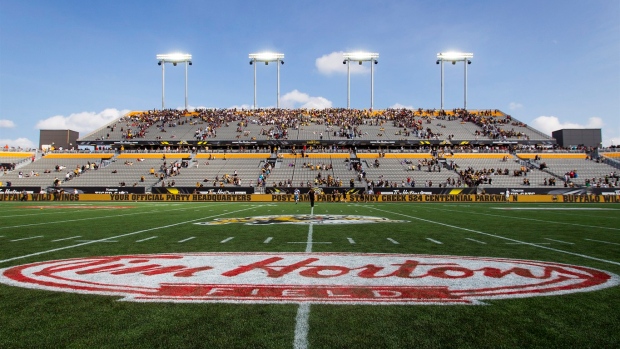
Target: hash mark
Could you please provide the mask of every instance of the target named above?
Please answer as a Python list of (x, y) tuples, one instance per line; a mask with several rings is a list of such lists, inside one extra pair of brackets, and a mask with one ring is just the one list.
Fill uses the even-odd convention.
[(268, 237), (264, 242), (266, 244), (270, 242), (273, 238), (272, 237)]
[(388, 238), (386, 239), (394, 244), (398, 244), (400, 243), (395, 240), (391, 238)]
[(191, 237), (178, 241), (178, 243), (182, 243), (193, 239), (196, 237)]
[(475, 239), (469, 238), (465, 238), (465, 239), (475, 242), (482, 244), (486, 244), (486, 242), (483, 242)]
[(434, 243), (439, 244), (443, 244), (442, 242), (429, 238), (425, 238), (428, 240)]
[(221, 241), (221, 243), (225, 243), (233, 239), (234, 239), (234, 237), (231, 237), (227, 238)]
[(157, 236), (153, 236), (151, 237), (146, 238), (144, 239), (138, 240), (135, 242), (141, 242), (157, 238)]
[(351, 238), (347, 238), (350, 244), (355, 244), (355, 241)]

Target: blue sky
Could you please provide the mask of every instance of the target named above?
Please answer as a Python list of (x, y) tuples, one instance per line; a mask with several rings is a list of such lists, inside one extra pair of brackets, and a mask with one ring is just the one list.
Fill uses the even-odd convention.
[[(435, 63), (437, 52), (458, 51), (475, 53), (468, 70), (468, 109), (500, 109), (549, 134), (559, 128), (602, 127), (604, 145), (620, 143), (620, 1), (608, 0), (573, 1), (456, 1), (452, 0), (416, 1), (268, 1), (66, 1), (0, 0), (0, 144), (36, 148), (40, 129), (74, 129), (84, 135), (127, 111), (161, 108), (161, 70), (155, 57), (158, 53), (183, 52), (193, 54), (193, 65), (188, 68), (188, 98), (190, 107), (251, 107), (253, 103), (253, 67), (249, 65), (248, 53), (270, 51), (285, 53), (280, 79), (282, 107), (346, 107), (346, 66), (342, 65), (341, 52), (364, 50), (381, 54), (375, 67), (374, 106), (377, 110), (396, 106), (440, 108), (440, 68)], [(463, 63), (444, 66), (444, 109), (463, 107)], [(351, 70), (351, 108), (370, 108), (370, 71), (368, 62)], [(185, 66), (167, 65), (165, 107), (184, 107)], [(257, 67), (258, 107), (276, 106), (276, 67), (262, 64)]]

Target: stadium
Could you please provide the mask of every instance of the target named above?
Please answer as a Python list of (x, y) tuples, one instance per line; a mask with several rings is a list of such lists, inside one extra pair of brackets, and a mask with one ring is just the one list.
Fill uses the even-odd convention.
[(158, 110), (130, 113), (77, 140), (77, 146), (90, 146), (86, 150), (46, 148), (46, 152), (24, 153), (4, 151), (2, 160), (3, 168), (7, 168), (2, 178), (8, 193), (18, 194), (25, 190), (28, 194), (59, 192), (66, 194), (151, 194), (292, 194), (296, 187), (305, 192), (310, 188), (320, 189), (321, 193), (340, 196), (344, 193), (351, 195), (380, 194), (495, 194), (556, 195), (554, 200), (565, 195), (617, 195), (619, 151), (583, 146), (559, 147), (555, 140), (498, 110), (363, 110), (341, 109), (306, 110), (274, 109), (249, 110), (224, 109), (208, 110)]
[(2, 347), (155, 347), (264, 348), (547, 347), (614, 347), (618, 342), (618, 245), (618, 151), (593, 147), (560, 147), (556, 141), (499, 110), (371, 110), (337, 109), (159, 110), (131, 112), (76, 141), (86, 149), (49, 148), (40, 152), (2, 152), (3, 174), (0, 289), (2, 296)]
[[(0, 348), (365, 348), (616, 348), (620, 346), (620, 151), (617, 147), (617, 65), (611, 57), (617, 57), (618, 5), (605, 2), (548, 3), (372, 2), (253, 3), (236, 1), (155, 3), (150, 4), (5, 2), (0, 13), (1, 51), (0, 76), (0, 294)], [(32, 130), (40, 132), (38, 145), (27, 138)], [(154, 54), (155, 50), (178, 52), (189, 50), (194, 54)], [(470, 48), (474, 54), (450, 51), (457, 46)], [(280, 93), (280, 69), (283, 74), (283, 97)], [(188, 104), (188, 70), (192, 103)], [(254, 104), (250, 105), (253, 72)], [(268, 50), (246, 55), (248, 49)]]

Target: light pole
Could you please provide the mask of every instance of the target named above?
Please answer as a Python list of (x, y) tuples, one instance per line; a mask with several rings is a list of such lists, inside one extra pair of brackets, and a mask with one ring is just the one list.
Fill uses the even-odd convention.
[(187, 110), (188, 106), (187, 87), (187, 79), (188, 65), (192, 65), (192, 54), (174, 53), (171, 54), (158, 54), (156, 57), (158, 61), (158, 65), (162, 66), (162, 110), (165, 109), (164, 97), (165, 93), (165, 63), (172, 63), (174, 67), (179, 63), (185, 63), (185, 109)]
[(280, 104), (280, 64), (284, 65), (284, 54), (281, 53), (264, 52), (260, 53), (255, 53), (249, 54), (250, 61), (249, 64), (254, 66), (254, 109), (257, 109), (257, 102), (256, 65), (257, 62), (264, 62), (266, 66), (270, 62), (276, 62), (277, 68), (277, 107), (279, 110)]
[(357, 61), (359, 65), (362, 65), (362, 62), (367, 61), (371, 61), (371, 92), (370, 96), (371, 100), (371, 109), (375, 108), (374, 107), (374, 65), (378, 63), (379, 53), (359, 52), (352, 52), (348, 53), (343, 54), (344, 59), (343, 64), (347, 64), (347, 109), (350, 109), (350, 61)]
[(470, 58), (473, 58), (473, 53), (447, 52), (445, 53), (437, 53), (437, 59), (436, 64), (441, 64), (441, 110), (443, 110), (444, 90), (444, 69), (443, 65), (444, 61), (448, 61), (455, 65), (457, 61), (464, 61), (464, 109), (467, 110), (467, 67), (471, 62)]

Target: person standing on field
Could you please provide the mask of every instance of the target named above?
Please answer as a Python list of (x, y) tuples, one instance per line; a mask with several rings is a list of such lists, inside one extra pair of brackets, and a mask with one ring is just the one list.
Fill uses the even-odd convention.
[(313, 188), (311, 188), (308, 193), (310, 202), (310, 205), (313, 209), (314, 205), (315, 197), (315, 192)]

